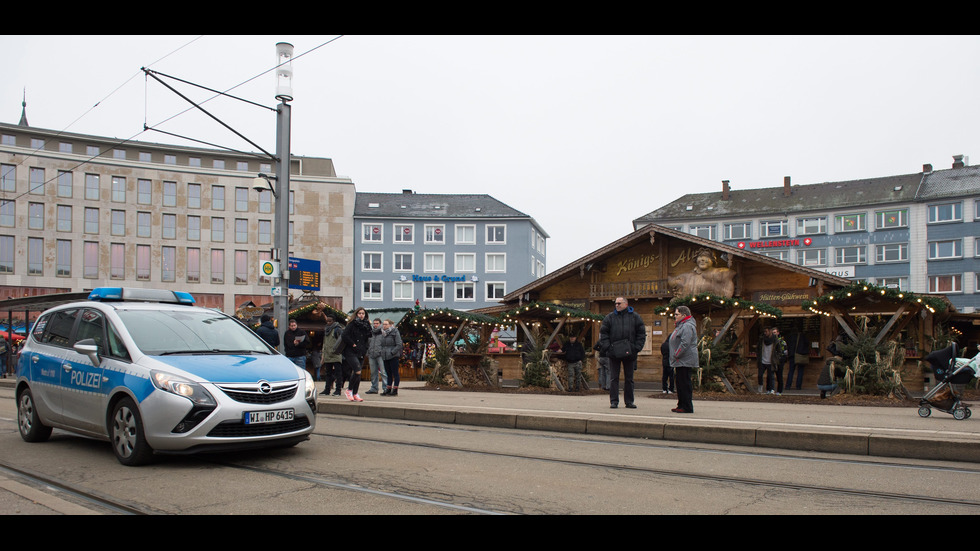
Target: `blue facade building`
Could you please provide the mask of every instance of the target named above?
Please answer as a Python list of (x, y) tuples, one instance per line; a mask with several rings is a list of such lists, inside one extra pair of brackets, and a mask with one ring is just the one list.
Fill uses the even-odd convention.
[(488, 195), (438, 194), (420, 194), (405, 190), (401, 193), (357, 193), (353, 217), (354, 243), (354, 305), (372, 309), (413, 308), (417, 300), (423, 308), (446, 308), (466, 310), (495, 306), (505, 294), (546, 274), (546, 243), (549, 236), (532, 217), (514, 209)]

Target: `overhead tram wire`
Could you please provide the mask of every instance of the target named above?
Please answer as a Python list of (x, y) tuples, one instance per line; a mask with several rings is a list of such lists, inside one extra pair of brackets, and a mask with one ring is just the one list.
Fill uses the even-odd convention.
[[(48, 141), (61, 135), (96, 108), (100, 106), (103, 102), (112, 96), (141, 73), (137, 71), (82, 114), (69, 124), (50, 138), (44, 141), (28, 155), (24, 155), (20, 161), (14, 166), (21, 166), (28, 160), (35, 156), (36, 152), (44, 148)], [(132, 136), (115, 143), (103, 150), (74, 166), (70, 170), (72, 171), (90, 162), (110, 149), (126, 143), (146, 130), (141, 130)], [(42, 182), (37, 186), (30, 188), (25, 192), (17, 195), (12, 199), (0, 199), (0, 204), (8, 202), (12, 200), (15, 201), (27, 194), (32, 193), (35, 189), (44, 187), (48, 183), (52, 182), (57, 178), (57, 174), (51, 178)], [(203, 37), (203, 34), (179, 47), (150, 64), (152, 65), (160, 62)]]
[[(129, 137), (113, 143), (109, 147), (71, 167), (72, 171), (83, 166), (111, 149), (131, 141), (148, 129), (145, 119), (145, 108), (144, 110), (144, 128), (138, 132)], [(77, 118), (65, 128), (57, 133), (54, 137), (60, 135), (82, 118), (128, 83), (142, 72), (144, 72), (143, 68), (118, 86), (101, 100), (97, 102), (84, 113)], [(40, 188), (51, 182), (56, 180), (57, 174), (49, 179), (26, 191), (13, 197), (13, 199), (0, 199), (0, 204), (16, 200), (30, 193), (35, 189)], [(339, 35), (320, 44), (301, 54), (295, 56), (291, 59), (296, 60), (333, 42), (345, 35)], [(255, 75), (230, 88), (226, 92), (231, 91), (276, 69), (279, 65), (276, 66)], [(152, 66), (167, 58), (196, 41), (204, 36), (201, 35), (174, 50), (147, 66)], [(24, 156), (18, 165), (22, 164), (28, 159), (34, 157), (34, 153), (43, 147), (48, 142), (46, 140), (30, 154)], [(163, 120), (159, 124), (164, 123), (185, 113), (192, 108), (187, 108)], [(152, 130), (185, 139), (190, 139), (156, 129)], [(205, 103), (221, 94), (220, 92), (201, 103)], [(215, 147), (221, 147), (211, 144), (206, 144)]]

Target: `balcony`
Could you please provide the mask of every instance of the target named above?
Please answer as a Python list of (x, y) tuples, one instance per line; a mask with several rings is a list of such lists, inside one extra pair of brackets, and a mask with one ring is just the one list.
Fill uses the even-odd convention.
[(589, 299), (597, 299), (622, 297), (633, 298), (668, 298), (673, 296), (672, 290), (668, 287), (668, 283), (666, 279), (659, 280), (593, 283), (589, 285)]

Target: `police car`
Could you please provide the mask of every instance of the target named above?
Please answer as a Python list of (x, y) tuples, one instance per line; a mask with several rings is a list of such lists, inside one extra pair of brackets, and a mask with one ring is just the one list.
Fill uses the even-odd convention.
[(92, 291), (88, 301), (70, 303), (46, 310), (36, 321), (18, 358), (16, 392), (19, 432), (27, 442), (45, 441), (54, 427), (109, 441), (120, 463), (135, 466), (149, 462), (155, 453), (187, 453), (292, 445), (308, 439), (315, 426), (316, 392), (312, 376), (270, 347), (243, 323), (221, 312), (194, 306), (191, 294), (153, 289), (99, 288)]

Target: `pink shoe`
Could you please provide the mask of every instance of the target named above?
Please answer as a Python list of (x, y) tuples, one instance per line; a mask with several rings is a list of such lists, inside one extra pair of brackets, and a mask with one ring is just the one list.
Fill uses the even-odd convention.
[(353, 394), (353, 400), (359, 402), (363, 402), (363, 400), (359, 395), (355, 394), (354, 396)]
[(354, 401), (353, 395), (350, 389), (344, 391), (347, 399), (350, 401)]

